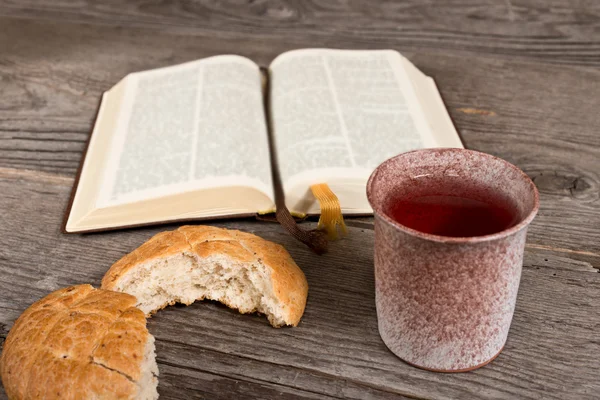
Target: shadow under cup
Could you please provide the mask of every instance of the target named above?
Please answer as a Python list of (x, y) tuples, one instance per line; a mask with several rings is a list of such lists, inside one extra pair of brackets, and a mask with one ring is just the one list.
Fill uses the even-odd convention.
[[(465, 149), (425, 149), (402, 154), (386, 161), (373, 172), (367, 186), (367, 196), (375, 214), (375, 270), (377, 315), (380, 335), (389, 349), (400, 358), (418, 367), (435, 371), (456, 372), (472, 370), (487, 364), (499, 354), (505, 343), (513, 315), (520, 278), (527, 227), (536, 215), (539, 205), (537, 189), (527, 175), (510, 163), (490, 155)], [(390, 211), (398, 200), (416, 198), (422, 196), (455, 196), (481, 202), (501, 204), (515, 218), (506, 229), (481, 236), (459, 237), (437, 235), (416, 230), (403, 225), (392, 218)]]

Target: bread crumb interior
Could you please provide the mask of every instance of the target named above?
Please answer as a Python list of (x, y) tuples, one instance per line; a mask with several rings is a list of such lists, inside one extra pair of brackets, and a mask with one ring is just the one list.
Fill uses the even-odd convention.
[(155, 345), (155, 340), (152, 335), (148, 334), (148, 339), (146, 343), (143, 361), (141, 365), (141, 372), (139, 381), (137, 383), (139, 390), (138, 394), (136, 397), (137, 400), (151, 400), (158, 399), (159, 395), (157, 390), (159, 370), (156, 362)]
[(170, 304), (181, 303), (188, 305), (197, 300), (208, 299), (218, 301), (243, 313), (259, 312), (266, 315), (273, 327), (285, 325), (283, 306), (274, 294), (270, 270), (259, 261), (246, 263), (237, 262), (224, 255), (214, 255), (203, 259), (192, 253), (184, 252), (164, 258), (156, 258), (140, 265), (130, 271), (120, 280), (115, 289), (135, 296), (138, 302), (137, 306), (146, 314), (150, 314)]

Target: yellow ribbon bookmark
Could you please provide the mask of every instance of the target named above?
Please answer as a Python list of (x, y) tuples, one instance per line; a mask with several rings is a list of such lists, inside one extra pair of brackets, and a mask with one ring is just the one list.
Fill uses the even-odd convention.
[(317, 228), (322, 229), (326, 231), (330, 240), (338, 239), (338, 227), (342, 234), (342, 236), (347, 234), (347, 230), (344, 221), (339, 201), (337, 197), (325, 182), (324, 183), (311, 185), (311, 190), (313, 194), (319, 202), (321, 212)]

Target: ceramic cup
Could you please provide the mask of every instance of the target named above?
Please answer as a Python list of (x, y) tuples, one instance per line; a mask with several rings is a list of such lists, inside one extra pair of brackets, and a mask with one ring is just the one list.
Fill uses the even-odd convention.
[[(417, 367), (439, 372), (459, 372), (472, 370), (487, 364), (500, 353), (506, 341), (514, 310), (520, 280), (527, 227), (538, 211), (539, 199), (536, 187), (526, 174), (512, 164), (490, 155), (465, 149), (424, 149), (401, 154), (384, 162), (372, 173), (367, 186), (367, 195), (375, 215), (375, 263), (376, 303), (379, 332), (386, 346), (400, 358)], [(463, 237), (440, 236), (421, 232), (402, 225), (386, 214), (394, 199), (426, 194), (459, 196), (483, 200), (492, 196), (501, 196), (509, 202), (518, 220), (515, 225), (503, 231), (483, 236)], [(452, 181), (461, 185), (448, 185)]]

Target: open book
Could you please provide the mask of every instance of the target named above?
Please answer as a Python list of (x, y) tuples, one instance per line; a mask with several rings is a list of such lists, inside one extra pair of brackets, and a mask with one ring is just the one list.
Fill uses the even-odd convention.
[[(68, 212), (64, 228), (66, 232), (89, 231), (173, 221), (252, 215), (273, 212), (275, 207), (272, 168), (278, 167), (288, 208), (294, 215), (319, 214), (319, 205), (309, 188), (312, 184), (326, 183), (338, 197), (344, 215), (372, 213), (365, 194), (367, 179), (376, 166), (386, 159), (405, 151), (427, 147), (463, 147), (434, 82), (396, 51), (386, 50), (365, 51), (306, 49), (282, 53), (269, 66), (269, 105), (265, 108), (261, 71), (258, 65), (246, 58), (232, 55), (217, 56), (174, 66), (130, 74), (104, 94)], [(276, 157), (271, 157), (269, 131), (271, 135)]]

